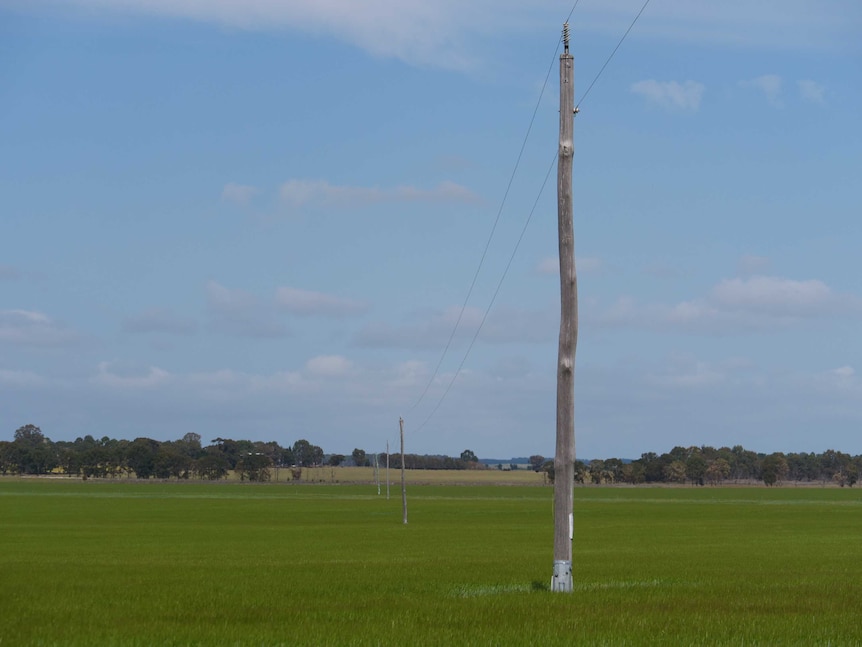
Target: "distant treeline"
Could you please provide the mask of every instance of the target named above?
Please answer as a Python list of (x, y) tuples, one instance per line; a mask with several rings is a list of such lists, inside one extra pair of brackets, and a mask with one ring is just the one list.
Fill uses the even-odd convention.
[[(26, 425), (16, 430), (12, 441), (0, 441), (0, 474), (21, 474), (32, 475), (56, 473), (87, 478), (135, 477), (141, 479), (221, 479), (235, 471), (242, 480), (268, 481), (273, 468), (287, 468), (296, 480), (302, 479), (302, 468), (345, 465), (368, 466), (375, 464), (401, 469), (401, 454), (369, 454), (357, 447), (349, 456), (327, 453), (303, 438), (287, 448), (270, 442), (216, 438), (204, 447), (199, 433), (186, 433), (181, 440), (163, 442), (148, 438), (137, 438), (131, 441), (87, 436), (71, 441), (52, 441), (35, 425)], [(831, 483), (853, 487), (862, 471), (862, 456), (854, 456), (830, 449), (822, 453), (755, 453), (737, 445), (733, 447), (675, 447), (665, 454), (645, 453), (638, 460), (627, 461), (617, 458), (575, 462), (575, 481), (582, 484), (688, 483), (698, 485), (759, 481), (772, 486), (786, 481)], [(488, 468), (468, 448), (458, 456), (405, 454), (405, 469), (455, 470)], [(554, 478), (554, 462), (540, 455), (529, 456), (530, 468)]]
[[(106, 437), (97, 440), (90, 435), (71, 441), (52, 441), (36, 426), (29, 424), (16, 430), (12, 441), (0, 441), (0, 474), (21, 474), (32, 475), (58, 473), (86, 478), (113, 478), (132, 475), (141, 479), (186, 479), (195, 478), (213, 480), (224, 478), (232, 471), (237, 472), (242, 480), (265, 481), (270, 479), (272, 467), (288, 468), (297, 481), (302, 475), (302, 468), (341, 465), (371, 466), (376, 458), (357, 447), (349, 456), (325, 453), (322, 448), (302, 439), (285, 448), (273, 441), (269, 442), (215, 438), (206, 446), (202, 445), (200, 434), (187, 432), (180, 440), (163, 442), (148, 438), (137, 438), (131, 441)], [(473, 453), (466, 449), (461, 458), (405, 454), (405, 469), (473, 469), (481, 467)], [(389, 467), (400, 468), (401, 456), (393, 454), (389, 457)], [(385, 467), (387, 457), (385, 453), (377, 455), (378, 464)]]
[[(775, 485), (787, 481), (833, 483), (843, 486), (854, 486), (862, 469), (862, 456), (854, 456), (830, 449), (822, 453), (756, 453), (737, 445), (731, 448), (726, 447), (716, 448), (708, 446), (675, 447), (665, 454), (645, 453), (637, 460), (625, 462), (617, 458), (575, 463), (575, 480), (580, 483), (604, 484), (617, 483), (688, 483), (696, 485), (717, 485), (727, 481), (738, 482), (762, 481), (767, 485)], [(545, 461), (541, 467), (553, 480), (553, 461)]]

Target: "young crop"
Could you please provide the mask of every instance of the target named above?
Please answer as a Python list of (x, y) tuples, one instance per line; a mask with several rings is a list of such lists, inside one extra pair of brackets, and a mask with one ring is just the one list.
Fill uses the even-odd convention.
[(568, 595), (548, 591), (553, 526), (550, 487), (410, 486), (410, 525), (402, 525), (400, 495), (388, 500), (372, 486), (110, 483), (0, 479), (0, 574), (0, 645), (405, 645), (797, 645), (862, 643), (858, 612), (862, 565), (857, 542), (862, 533), (862, 494), (850, 488), (577, 488), (575, 500), (574, 591)]

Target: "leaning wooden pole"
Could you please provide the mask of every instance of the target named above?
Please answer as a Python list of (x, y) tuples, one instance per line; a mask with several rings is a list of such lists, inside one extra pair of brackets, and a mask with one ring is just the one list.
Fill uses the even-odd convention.
[(574, 96), (573, 81), (573, 58), (569, 51), (569, 27), (567, 22), (563, 29), (564, 52), (560, 58), (560, 133), (558, 167), (558, 218), (561, 303), (561, 316), (558, 357), (556, 434), (554, 496), (554, 537), (552, 591), (569, 592), (573, 590), (572, 567), (573, 512), (575, 443), (574, 426), (574, 365), (578, 325), (577, 298), (577, 282), (574, 253), (572, 189)]
[(405, 525), (408, 523), (407, 510), (406, 485), (405, 478), (405, 465), (404, 442), (404, 423), (403, 418), (399, 418), (401, 454), (401, 485), (402, 499), (403, 521)]

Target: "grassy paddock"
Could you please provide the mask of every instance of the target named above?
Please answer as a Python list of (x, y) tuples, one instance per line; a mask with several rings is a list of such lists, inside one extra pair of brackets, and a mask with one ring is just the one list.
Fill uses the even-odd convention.
[(575, 593), (550, 594), (552, 523), (551, 488), (418, 486), (410, 488), (410, 525), (401, 524), (401, 498), (394, 490), (390, 501), (366, 486), (113, 483), (3, 479), (0, 488), (0, 645), (510, 645), (862, 645), (862, 548), (862, 493), (857, 489), (815, 488), (583, 488), (576, 491)]
[[(492, 469), (473, 470), (405, 470), (405, 482), (409, 485), (434, 485), (439, 484), (462, 485), (550, 485), (545, 474), (535, 472), (531, 469), (507, 470)], [(320, 466), (316, 467), (302, 468), (302, 475), (297, 484), (376, 484), (376, 479), (373, 467)], [(279, 468), (271, 467), (270, 472), (270, 483), (294, 483), (290, 468)], [(391, 488), (400, 488), (400, 469), (390, 468), (389, 477)], [(230, 471), (226, 477), (218, 482), (240, 482), (239, 472)], [(378, 472), (382, 489), (386, 486), (386, 469), (383, 465)], [(131, 474), (107, 479), (112, 482), (134, 480)], [(79, 480), (80, 476), (69, 476), (57, 473), (51, 478), (74, 480)], [(191, 482), (200, 482), (197, 478)]]
[[(506, 471), (494, 469), (466, 470), (417, 470), (409, 469), (404, 471), (406, 485), (548, 485), (547, 475), (529, 470), (516, 470)], [(343, 483), (368, 484), (375, 483), (374, 467), (350, 467), (323, 467), (303, 468), (302, 481), (308, 483)], [(400, 469), (389, 468), (390, 491), (398, 490), (400, 497)], [(280, 482), (290, 479), (289, 470), (280, 469), (278, 476), (272, 468), (271, 473), (273, 482), (277, 477)], [(385, 466), (379, 469), (381, 487), (386, 488), (386, 471)]]

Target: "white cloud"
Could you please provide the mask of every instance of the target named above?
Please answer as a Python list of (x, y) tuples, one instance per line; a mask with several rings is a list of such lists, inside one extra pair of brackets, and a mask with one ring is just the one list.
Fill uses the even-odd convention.
[(831, 373), (836, 376), (840, 378), (851, 378), (856, 375), (855, 369), (849, 366), (845, 366), (831, 370)]
[(545, 257), (539, 261), (536, 267), (536, 271), (541, 274), (559, 274), (559, 257)]
[(341, 377), (347, 375), (351, 370), (353, 366), (352, 362), (343, 356), (339, 355), (324, 355), (309, 359), (306, 363), (306, 369), (312, 376), (327, 377)]
[(853, 366), (846, 365), (834, 369), (823, 371), (807, 378), (807, 381), (815, 391), (834, 400), (838, 410), (842, 408), (841, 404), (843, 400), (845, 407), (848, 399), (851, 404), (849, 408), (853, 415), (858, 415), (859, 405), (862, 401), (862, 381)]
[[(862, 12), (857, 0), (728, 0), (717, 2), (713, 0), (664, 0), (659, 3), (652, 3), (640, 18), (633, 36), (679, 41), (702, 45), (706, 43), (738, 48), (795, 50), (828, 49), (853, 45)], [(629, 0), (603, 0), (587, 5), (582, 2), (577, 11), (579, 28), (618, 34), (622, 25), (632, 18), (640, 5)]]
[(406, 320), (394, 325), (388, 322), (373, 322), (365, 325), (355, 337), (355, 343), (361, 347), (372, 348), (442, 349), (452, 336), (453, 347), (461, 347), (472, 339), (481, 324), (482, 326), (476, 341), (493, 344), (527, 344), (551, 342), (556, 341), (559, 322), (559, 316), (548, 311), (503, 306), (493, 307), (482, 325), (484, 311), (476, 307), (466, 307), (459, 321), (460, 306), (453, 306), (440, 311), (413, 312)]
[(678, 269), (663, 262), (656, 262), (648, 265), (643, 268), (644, 273), (650, 276), (661, 279), (671, 279), (678, 278), (684, 275), (683, 272)]
[(742, 276), (750, 276), (758, 274), (761, 274), (769, 268), (770, 262), (768, 258), (755, 255), (745, 255), (738, 260), (737, 267), (737, 273)]
[(226, 184), (223, 188), (221, 196), (221, 200), (241, 206), (245, 206), (249, 204), (255, 196), (259, 193), (259, 189), (253, 186), (234, 183), (232, 182)]
[(770, 104), (776, 107), (783, 107), (783, 102), (781, 101), (782, 81), (780, 76), (773, 74), (767, 74), (753, 79), (740, 82), (740, 86), (754, 88), (762, 92)]
[(362, 313), (368, 309), (368, 305), (360, 301), (338, 297), (323, 293), (290, 287), (278, 287), (275, 299), (277, 305), (290, 313), (303, 316), (318, 316), (341, 317)]
[(104, 361), (99, 363), (97, 374), (90, 380), (95, 384), (111, 388), (126, 389), (148, 389), (166, 385), (171, 379), (171, 375), (166, 371), (157, 367), (151, 366), (143, 370), (131, 370), (126, 367), (121, 367), (111, 362)]
[(277, 320), (271, 306), (261, 303), (254, 295), (242, 290), (228, 288), (212, 280), (206, 284), (207, 304), (212, 317), (212, 327), (215, 331), (231, 335), (259, 338), (276, 338), (289, 334), (283, 323)]
[(206, 285), (206, 289), (208, 305), (212, 309), (221, 312), (240, 312), (254, 308), (257, 304), (257, 299), (252, 295), (242, 290), (228, 288), (210, 279)]
[(647, 382), (657, 385), (690, 389), (698, 389), (711, 387), (725, 381), (727, 375), (704, 362), (696, 362), (693, 366), (680, 370), (671, 371), (660, 374), (653, 374), (646, 377)]
[(591, 273), (600, 271), (604, 268), (604, 264), (600, 258), (593, 257), (576, 258), (576, 268), (578, 272)]
[(364, 0), (360, 3), (343, 0), (212, 0), (71, 0), (74, 4), (83, 8), (144, 13), (219, 23), (243, 29), (290, 29), (331, 37), (353, 44), (377, 56), (395, 57), (409, 62), (464, 69), (472, 64), (466, 52), (467, 34), (485, 31), (481, 18), (492, 5), (485, 0), (478, 4), (486, 6), (461, 5), (455, 0)]
[(168, 310), (160, 308), (153, 308), (137, 314), (123, 318), (122, 329), (127, 332), (136, 333), (157, 333), (180, 334), (190, 334), (196, 331), (197, 325), (193, 320), (179, 316)]
[(823, 282), (816, 280), (799, 281), (776, 277), (764, 276), (755, 276), (745, 279), (737, 278), (722, 281), (711, 290), (710, 302), (729, 309), (742, 309), (752, 312), (760, 312), (776, 315), (786, 315), (798, 317), (830, 313), (836, 307), (840, 307), (840, 298)]
[(809, 102), (821, 105), (825, 105), (825, 87), (817, 82), (810, 80), (798, 80), (797, 85), (798, 89), (802, 98)]
[(433, 189), (427, 190), (409, 186), (404, 186), (387, 189), (372, 187), (338, 186), (321, 180), (291, 179), (281, 186), (280, 194), (283, 204), (292, 210), (299, 210), (310, 207), (320, 207), (351, 208), (383, 203), (410, 202), (450, 202), (471, 203), (478, 202), (479, 198), (468, 189), (453, 182), (443, 182)]
[(406, 386), (413, 386), (427, 379), (429, 372), (427, 365), (423, 362), (416, 360), (409, 360), (397, 365), (394, 369), (395, 380)]
[[(410, 410), (431, 376), (426, 362), (385, 360), (378, 355), (365, 364), (332, 354), (318, 356), (278, 372), (254, 373), (228, 369), (183, 373), (146, 363), (102, 362), (86, 376), (48, 380), (22, 371), (0, 370), (0, 409), (13, 419), (29, 419), (28, 410), (50, 398), (58, 411), (46, 411), (38, 423), (54, 440), (71, 439), (99, 426), (113, 430), (109, 435), (122, 438), (145, 436), (163, 440), (179, 438), (193, 425), (205, 430), (206, 438), (233, 436), (244, 428), (250, 440), (275, 440), (286, 446), (304, 435), (327, 451), (345, 452), (358, 445), (384, 447), (386, 439), (397, 440), (397, 411), (404, 411), (407, 433), (414, 432), (448, 385), (452, 373), (439, 374), (421, 405)], [(595, 359), (579, 364), (579, 453), (589, 457), (635, 457), (643, 451), (667, 451), (675, 445), (741, 445), (757, 451), (821, 451), (829, 446), (859, 454), (858, 427), (862, 419), (862, 382), (849, 364), (812, 374), (799, 367), (790, 371), (762, 369), (750, 360), (733, 356), (725, 359), (673, 354), (654, 360), (624, 357), (613, 367)], [(549, 368), (530, 369), (540, 359), (530, 354), (528, 361), (496, 352), (492, 362), (462, 375), (426, 428), (411, 437), (411, 451), (458, 453), (469, 429), (469, 445), (481, 455), (502, 457), (553, 451), (553, 353), (547, 355)]]
[(77, 341), (77, 335), (73, 332), (41, 312), (16, 309), (14, 310), (0, 310), (0, 342), (4, 342), (30, 346), (60, 346), (69, 344)]
[(0, 264), (0, 280), (16, 280), (21, 278), (21, 274), (15, 267), (8, 265)]
[[(489, 50), (487, 42), (527, 31), (543, 30), (561, 18), (559, 2), (545, 0), (526, 3), (515, 0), (472, 0), (468, 4), (457, 0), (315, 0), (72, 0), (2, 0), (32, 11), (46, 6), (83, 8), (90, 16), (108, 12), (138, 13), (215, 23), (241, 29), (296, 30), (349, 43), (377, 56), (398, 58), (408, 63), (467, 70), (477, 65), (477, 59)], [(640, 19), (635, 35), (654, 39), (764, 48), (800, 49), (834, 47), (842, 43), (853, 44), (855, 33), (852, 26), (860, 13), (858, 0), (724, 0), (668, 0), (652, 4)], [(590, 33), (599, 32), (617, 37), (637, 9), (630, 0), (604, 0), (599, 3), (581, 3), (574, 18), (577, 29)]]
[(406, 320), (397, 325), (386, 322), (374, 322), (364, 325), (356, 336), (355, 341), (359, 346), (373, 348), (440, 349), (448, 340), (457, 321), (458, 327), (453, 340), (458, 344), (472, 336), (481, 321), (482, 311), (474, 307), (466, 307), (458, 323), (461, 307), (453, 306), (440, 311), (415, 312)]
[(0, 385), (7, 387), (22, 387), (39, 386), (44, 384), (45, 380), (35, 373), (28, 371), (23, 371), (4, 369), (0, 369)]
[(792, 326), (810, 319), (841, 316), (853, 318), (862, 314), (862, 299), (856, 296), (837, 293), (821, 281), (815, 280), (800, 281), (770, 276), (754, 276), (747, 278), (724, 279), (713, 287), (706, 296), (672, 304), (642, 304), (629, 297), (622, 297), (604, 311), (586, 310), (583, 315), (589, 326), (643, 328), (665, 331), (680, 330), (693, 333), (724, 334), (757, 331), (765, 331)]
[(661, 82), (652, 79), (636, 82), (630, 87), (631, 91), (644, 97), (650, 103), (669, 110), (698, 111), (705, 88), (704, 84), (688, 80), (683, 83), (673, 81)]

